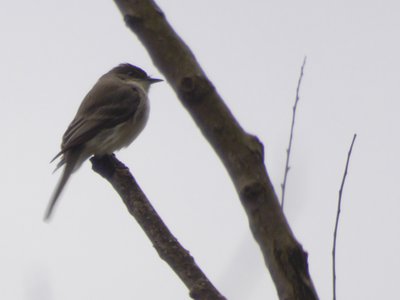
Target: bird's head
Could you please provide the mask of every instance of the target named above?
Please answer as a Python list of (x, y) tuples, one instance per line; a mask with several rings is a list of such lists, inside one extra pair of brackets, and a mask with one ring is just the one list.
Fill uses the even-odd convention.
[(151, 84), (159, 82), (164, 80), (153, 78), (149, 76), (148, 76), (146, 72), (140, 68), (130, 64), (126, 63), (119, 65), (111, 70), (111, 71), (108, 73), (116, 76), (123, 81), (137, 83), (144, 85), (147, 90)]

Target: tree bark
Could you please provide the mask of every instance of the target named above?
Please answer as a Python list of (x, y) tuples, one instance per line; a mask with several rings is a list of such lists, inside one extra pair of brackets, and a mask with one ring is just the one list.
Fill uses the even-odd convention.
[(259, 245), (277, 290), (280, 299), (290, 300), (301, 299), (319, 299), (308, 271), (307, 254), (296, 240), (289, 226), (283, 213), (264, 164), (264, 153), (263, 146), (257, 137), (247, 133), (242, 129), (197, 62), (192, 52), (170, 26), (160, 8), (152, 0), (115, 0), (129, 28), (134, 31), (149, 53), (154, 63), (163, 74), (178, 96), (180, 100), (190, 114), (205, 137), (213, 147), (228, 171), (248, 217), (250, 227), (254, 237)]
[(198, 300), (223, 300), (225, 299), (217, 290), (198, 266), (188, 251), (182, 247), (175, 237), (170, 232), (138, 185), (126, 166), (124, 165), (112, 155), (99, 158), (95, 157), (91, 158), (93, 170), (98, 173), (111, 183), (114, 188), (122, 198), (130, 213), (136, 220), (142, 228), (152, 243), (161, 258), (172, 268), (189, 290), (192, 298)]

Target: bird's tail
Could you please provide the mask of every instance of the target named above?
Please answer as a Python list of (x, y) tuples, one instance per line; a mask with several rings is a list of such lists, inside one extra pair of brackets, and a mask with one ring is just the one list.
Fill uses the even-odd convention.
[(49, 221), (51, 217), (53, 210), (58, 199), (72, 173), (74, 172), (79, 156), (79, 155), (74, 154), (76, 155), (70, 155), (66, 161), (64, 169), (61, 177), (55, 189), (48, 205), (44, 219), (45, 221)]

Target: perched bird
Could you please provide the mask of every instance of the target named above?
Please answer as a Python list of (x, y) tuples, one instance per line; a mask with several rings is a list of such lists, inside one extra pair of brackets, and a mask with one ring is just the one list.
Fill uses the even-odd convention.
[(64, 165), (64, 170), (52, 196), (45, 215), (45, 221), (50, 218), (57, 200), (72, 173), (78, 169), (84, 161), (93, 155), (101, 157), (127, 146), (136, 138), (143, 129), (147, 121), (149, 113), (149, 106), (148, 93), (150, 85), (163, 80), (149, 77), (141, 68), (128, 64), (120, 64), (101, 77), (83, 100), (75, 116), (63, 136), (60, 152), (53, 158), (52, 162), (59, 157), (62, 157), (55, 170)]

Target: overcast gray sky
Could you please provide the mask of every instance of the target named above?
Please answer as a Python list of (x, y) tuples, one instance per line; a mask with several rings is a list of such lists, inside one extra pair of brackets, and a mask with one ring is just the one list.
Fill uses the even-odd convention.
[[(310, 272), (321, 299), (331, 299), (331, 248), (338, 193), (348, 149), (353, 133), (358, 133), (344, 195), (338, 242), (338, 299), (392, 299), (398, 294), (400, 233), (398, 174), (400, 145), (399, 141), (400, 19), (400, 5), (398, 1), (229, 1), (193, 1), (163, 0), (158, 3), (176, 30), (188, 44), (228, 105), (243, 127), (260, 138), (265, 146), (267, 170), (279, 195), (296, 86), (303, 57), (308, 56), (298, 111), (285, 211), (295, 235), (309, 254)], [(165, 263), (161, 261), (138, 225), (128, 214), (123, 204), (109, 184), (92, 172), (88, 162), (74, 175), (61, 199), (51, 224), (42, 223), (42, 218), (48, 201), (59, 175), (48, 162), (58, 152), (61, 138), (83, 97), (102, 74), (121, 62), (136, 64), (152, 75), (162, 77), (137, 39), (125, 26), (118, 10), (112, 0), (62, 1), (1, 1), (0, 6), (0, 71), (2, 114), (0, 126), (2, 140), (0, 186), (0, 299), (32, 300), (135, 299), (188, 299), (187, 290)], [(231, 299), (277, 299), (276, 292), (257, 246), (251, 236), (245, 214), (224, 168), (166, 82), (154, 86), (150, 93), (152, 109), (148, 126), (134, 144), (116, 155), (128, 166), (151, 201), (169, 227), (224, 295)]]

